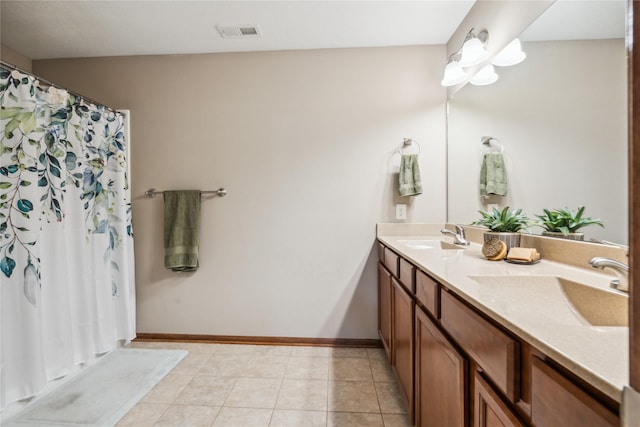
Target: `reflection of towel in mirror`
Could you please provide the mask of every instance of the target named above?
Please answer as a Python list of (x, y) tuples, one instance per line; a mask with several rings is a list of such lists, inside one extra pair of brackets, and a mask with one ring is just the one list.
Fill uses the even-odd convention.
[(417, 154), (404, 154), (401, 158), (401, 162), (399, 176), (399, 192), (400, 196), (413, 196), (422, 194), (422, 188)]
[(164, 236), (165, 258), (165, 268), (178, 272), (192, 272), (197, 270), (199, 265), (198, 257), (199, 253), (200, 213), (201, 192), (197, 190), (185, 190), (181, 191), (164, 191)]
[(490, 154), (485, 154), (481, 168), (480, 175), (480, 195), (487, 198), (491, 195), (506, 196), (507, 192), (507, 179), (503, 156), (501, 153), (488, 153)]

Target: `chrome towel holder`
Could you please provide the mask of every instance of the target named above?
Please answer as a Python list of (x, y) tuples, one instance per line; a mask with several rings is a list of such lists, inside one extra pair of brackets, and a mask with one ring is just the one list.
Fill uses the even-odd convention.
[[(217, 190), (201, 191), (201, 194), (211, 194), (216, 195), (219, 197), (223, 197), (227, 195), (227, 190), (223, 188), (220, 188)], [(165, 193), (163, 192), (165, 191), (160, 191), (152, 188), (146, 191), (145, 190), (145, 195), (152, 198), (156, 196), (157, 195)]]
[(416, 141), (410, 138), (404, 138), (402, 144), (397, 150), (400, 155), (404, 154), (402, 150), (406, 148), (410, 147), (415, 144), (417, 147), (417, 153), (412, 153), (415, 154), (420, 154), (421, 150), (420, 144)]
[(481, 148), (485, 154), (491, 153), (495, 153), (499, 152), (501, 155), (504, 151), (504, 147), (501, 141), (496, 138), (488, 136), (481, 137)]

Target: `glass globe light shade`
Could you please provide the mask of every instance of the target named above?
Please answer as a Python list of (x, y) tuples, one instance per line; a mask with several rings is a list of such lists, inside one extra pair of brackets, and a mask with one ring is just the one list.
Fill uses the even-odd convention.
[(468, 67), (476, 65), (483, 61), (486, 57), (487, 53), (485, 49), (484, 44), (481, 40), (476, 37), (473, 37), (465, 42), (462, 47), (461, 54), (460, 65), (463, 67)]
[(516, 38), (511, 42), (496, 55), (492, 60), (492, 64), (499, 66), (510, 66), (515, 65), (521, 62), (526, 58), (526, 54), (522, 50), (520, 39)]
[(470, 83), (474, 85), (479, 86), (489, 85), (493, 83), (498, 80), (498, 76), (495, 71), (493, 64), (488, 64), (482, 68), (476, 75), (471, 78)]
[(468, 76), (457, 61), (452, 61), (447, 64), (445, 68), (443, 80), (441, 81), (441, 85), (446, 87), (450, 86), (454, 86), (461, 83), (465, 82), (468, 78)]

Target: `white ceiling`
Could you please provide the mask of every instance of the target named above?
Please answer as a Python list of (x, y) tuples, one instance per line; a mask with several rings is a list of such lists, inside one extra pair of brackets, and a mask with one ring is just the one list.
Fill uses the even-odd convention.
[[(257, 1), (174, 0), (170, 1), (68, 0), (0, 0), (1, 43), (32, 59), (249, 51), (441, 44), (445, 44), (473, 5), (474, 0), (368, 1), (319, 0)], [(546, 40), (624, 38), (626, 0), (557, 0), (522, 36), (522, 40)], [(257, 24), (262, 34), (261, 38), (223, 39), (215, 26), (240, 25)]]
[(519, 37), (524, 41), (565, 40), (596, 39), (612, 39), (625, 37), (626, 14), (627, 0), (589, 0), (585, 1), (569, 0), (557, 0), (528, 28)]
[[(190, 53), (303, 49), (409, 45), (430, 44), (445, 44), (473, 4), (473, 0), (415, 1), (315, 1), (308, 0), (286, 1), (94, 1), (15, 1), (1, 0), (1, 31), (2, 43), (32, 59), (133, 55), (177, 54)], [(262, 32), (262, 37), (237, 39), (222, 38), (216, 29), (216, 25), (238, 25), (257, 24)]]

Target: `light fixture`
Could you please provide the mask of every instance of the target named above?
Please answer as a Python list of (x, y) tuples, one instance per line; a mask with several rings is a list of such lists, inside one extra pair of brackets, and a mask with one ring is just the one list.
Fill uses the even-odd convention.
[(493, 65), (500, 66), (510, 66), (515, 65), (521, 62), (526, 58), (526, 54), (522, 50), (520, 39), (516, 38), (511, 42), (496, 55), (491, 61)]
[(482, 86), (492, 84), (498, 80), (498, 76), (495, 71), (493, 64), (487, 64), (471, 78), (469, 82), (474, 85), (478, 86)]
[(464, 82), (468, 79), (468, 75), (462, 68), (458, 61), (451, 58), (445, 67), (443, 80), (441, 81), (441, 85), (446, 87), (450, 86), (454, 86), (460, 84)]
[(453, 86), (466, 82), (469, 76), (463, 67), (471, 67), (479, 64), (487, 59), (487, 52), (485, 46), (488, 36), (488, 30), (482, 30), (477, 36), (472, 28), (467, 34), (461, 47), (450, 56), (444, 71), (444, 76), (441, 85), (446, 87)]
[(471, 29), (465, 38), (465, 40), (460, 50), (460, 65), (463, 67), (470, 67), (478, 64), (484, 61), (487, 57), (487, 53), (485, 45), (488, 38), (488, 31), (482, 30), (477, 36), (473, 33), (474, 29)]
[[(467, 81), (472, 84), (478, 86), (489, 85), (497, 81), (499, 77), (495, 71), (494, 65), (499, 66), (508, 66), (515, 65), (521, 62), (526, 58), (526, 54), (522, 50), (520, 39), (516, 38), (506, 46), (492, 59), (490, 63), (484, 66), (474, 75), (469, 80), (469, 74), (463, 68), (474, 67), (485, 63), (488, 59), (488, 52), (486, 48), (488, 37), (488, 30), (482, 30), (476, 36), (473, 27), (467, 34), (461, 47), (450, 56), (444, 71), (444, 75), (441, 85), (446, 87), (461, 84)], [(472, 68), (473, 71), (478, 68)]]

